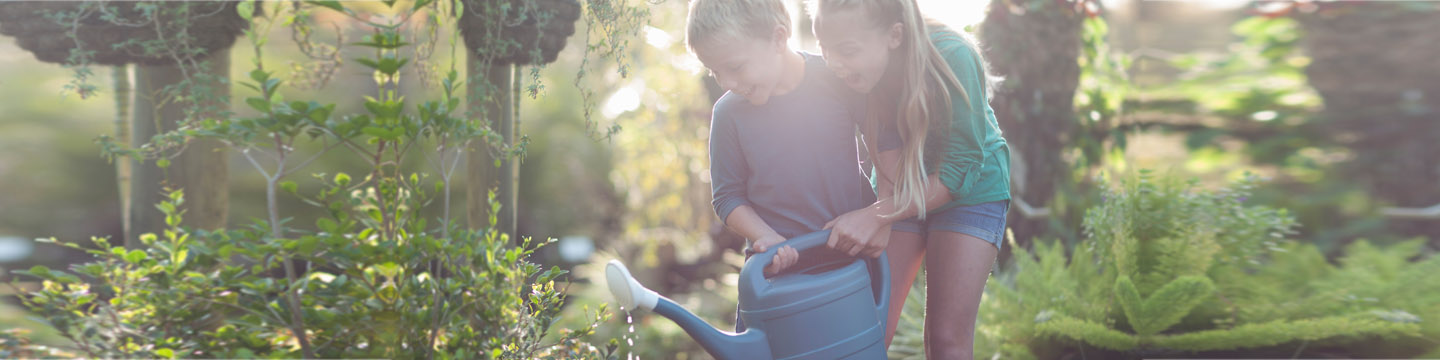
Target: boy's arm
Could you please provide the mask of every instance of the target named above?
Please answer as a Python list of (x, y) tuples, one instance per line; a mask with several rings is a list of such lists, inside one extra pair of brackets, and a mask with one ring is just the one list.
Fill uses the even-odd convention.
[(711, 164), (712, 204), (721, 221), (729, 228), (757, 245), (768, 246), (779, 241), (773, 241), (780, 236), (766, 223), (762, 220), (750, 205), (747, 195), (747, 183), (750, 173), (735, 126), (724, 107), (718, 105), (712, 114), (711, 133), (709, 147)]
[(786, 240), (776, 232), (748, 205), (741, 205), (733, 210), (728, 217), (724, 220), (727, 227), (739, 234), (752, 241), (751, 249), (756, 252), (766, 251), (769, 247)]

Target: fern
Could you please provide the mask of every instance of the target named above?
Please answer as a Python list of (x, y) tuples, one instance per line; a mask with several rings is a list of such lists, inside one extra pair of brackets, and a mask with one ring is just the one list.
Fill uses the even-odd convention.
[(991, 281), (981, 305), (976, 344), (977, 358), (1044, 358), (1060, 356), (1077, 346), (1139, 356), (1181, 352), (1224, 351), (1295, 346), (1298, 355), (1309, 342), (1331, 343), (1356, 356), (1407, 357), (1434, 351), (1440, 343), (1440, 276), (1440, 257), (1422, 255), (1423, 239), (1380, 248), (1362, 240), (1349, 245), (1337, 263), (1332, 263), (1314, 246), (1284, 239), (1296, 225), (1285, 210), (1245, 203), (1253, 178), (1216, 191), (1197, 190), (1197, 184), (1143, 171), (1105, 193), (1103, 202), (1085, 212), (1085, 239), (1075, 245), (1070, 256), (1059, 242), (1035, 241), (1032, 250), (1014, 246), (1014, 265)]
[(1178, 335), (1157, 337), (1150, 340), (1154, 345), (1168, 349), (1195, 351), (1252, 348), (1282, 344), (1297, 341), (1328, 341), (1353, 340), (1377, 336), (1385, 338), (1394, 338), (1398, 336), (1419, 336), (1419, 325), (1391, 322), (1364, 316), (1338, 316), (1325, 318), (1289, 321), (1279, 321), (1244, 325), (1231, 329), (1201, 331)]
[(1037, 319), (1037, 333), (1046, 336), (1065, 338), (1071, 340), (1084, 342), (1096, 347), (1113, 350), (1129, 350), (1135, 348), (1139, 345), (1137, 338), (1133, 335), (1118, 331), (1098, 323), (1077, 319), (1062, 315), (1053, 315), (1046, 319)]
[(1122, 277), (1116, 282), (1115, 293), (1129, 322), (1139, 335), (1150, 335), (1158, 333), (1177, 323), (1197, 305), (1213, 293), (1213, 285), (1208, 278), (1192, 276), (1187, 276), (1176, 279), (1160, 288), (1149, 297), (1142, 300), (1137, 290), (1128, 277)]

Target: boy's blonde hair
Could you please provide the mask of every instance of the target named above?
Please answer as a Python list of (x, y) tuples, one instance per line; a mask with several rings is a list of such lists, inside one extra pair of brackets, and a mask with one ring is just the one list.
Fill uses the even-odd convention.
[(686, 42), (692, 53), (700, 43), (712, 40), (731, 41), (748, 38), (768, 41), (775, 26), (780, 25), (787, 29), (791, 27), (790, 17), (783, 0), (691, 0), (686, 27)]

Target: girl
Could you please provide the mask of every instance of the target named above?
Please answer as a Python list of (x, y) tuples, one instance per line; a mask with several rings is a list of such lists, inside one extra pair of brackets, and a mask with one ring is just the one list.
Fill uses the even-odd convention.
[(863, 142), (875, 161), (872, 180), (880, 199), (870, 206), (844, 214), (825, 225), (832, 230), (829, 246), (838, 250), (875, 256), (888, 249), (892, 268), (892, 299), (887, 332), (887, 345), (892, 338), (904, 300), (923, 263), (928, 275), (925, 344), (927, 357), (939, 359), (971, 359), (974, 327), (981, 295), (1003, 237), (1009, 204), (1009, 151), (989, 104), (984, 63), (974, 42), (940, 24), (924, 20), (913, 0), (816, 0), (814, 29), (827, 64), (850, 88), (867, 95), (868, 114), (861, 124)]

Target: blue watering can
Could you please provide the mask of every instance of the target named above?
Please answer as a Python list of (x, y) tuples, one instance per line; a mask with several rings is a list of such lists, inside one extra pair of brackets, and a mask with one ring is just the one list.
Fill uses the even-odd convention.
[[(648, 309), (677, 323), (710, 354), (720, 360), (737, 359), (884, 359), (886, 355), (884, 339), (890, 294), (890, 271), (887, 257), (858, 259), (845, 257), (793, 271), (789, 269), (777, 277), (766, 279), (763, 273), (782, 244), (752, 256), (742, 268), (739, 279), (739, 316), (748, 329), (738, 334), (717, 329), (674, 302), (639, 284), (618, 260), (609, 261), (606, 270), (607, 283), (620, 305), (627, 309)], [(802, 257), (817, 256), (817, 250), (825, 246), (830, 233), (826, 230), (797, 237), (784, 242), (799, 251)]]

